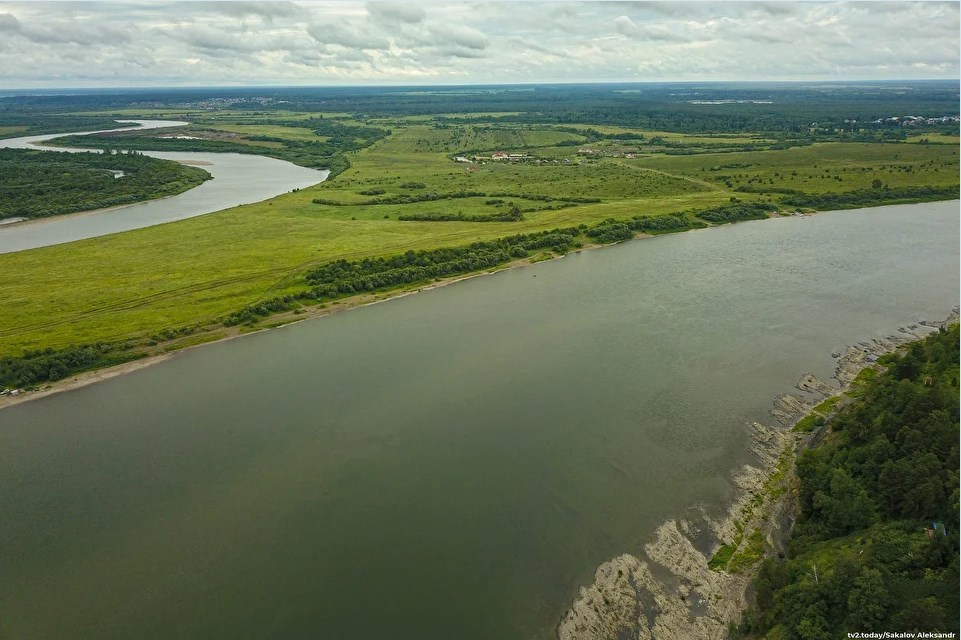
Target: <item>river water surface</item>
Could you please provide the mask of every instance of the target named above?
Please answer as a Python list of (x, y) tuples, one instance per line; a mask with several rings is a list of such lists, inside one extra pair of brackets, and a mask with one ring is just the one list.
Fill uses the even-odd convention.
[(164, 363), (88, 387), (0, 410), (0, 638), (316, 639), (345, 640), (404, 639), (515, 640), (550, 637), (580, 584), (590, 583), (596, 566), (619, 553), (638, 551), (660, 523), (698, 502), (717, 509), (730, 497), (729, 473), (745, 460), (746, 423), (766, 419), (773, 396), (790, 390), (802, 372), (831, 376), (831, 352), (919, 320), (944, 318), (959, 299), (958, 202), (871, 209), (755, 222), (624, 243), (186, 352)]
[[(19, 224), (0, 225), (0, 253), (7, 253), (105, 235), (192, 217), (240, 205), (261, 201), (293, 190), (310, 186), (323, 181), (330, 172), (305, 168), (281, 160), (250, 154), (224, 153), (143, 151), (143, 155), (198, 165), (212, 175), (213, 179), (183, 193), (166, 198), (86, 213), (38, 219)], [(61, 133), (6, 139), (0, 139), (0, 148), (34, 148), (47, 140), (68, 135), (87, 135), (104, 131), (66, 134)], [(115, 129), (109, 131), (141, 130), (182, 126), (190, 123), (179, 121), (124, 120), (141, 126)], [(58, 147), (43, 147), (53, 152), (80, 152), (86, 150)]]

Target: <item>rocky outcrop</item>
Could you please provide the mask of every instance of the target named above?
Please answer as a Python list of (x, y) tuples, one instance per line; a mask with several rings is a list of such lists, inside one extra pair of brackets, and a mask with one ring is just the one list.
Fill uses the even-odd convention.
[[(686, 517), (662, 523), (640, 555), (623, 554), (601, 565), (596, 571), (594, 584), (583, 588), (558, 628), (559, 640), (605, 640), (613, 638), (629, 640), (676, 640), (725, 638), (729, 622), (738, 621), (746, 603), (746, 591), (752, 577), (750, 572), (732, 573), (712, 570), (709, 566), (710, 559), (723, 542), (742, 537), (738, 530), (746, 527), (761, 530), (769, 545), (780, 544), (783, 518), (760, 517), (760, 513), (745, 519), (785, 447), (793, 443), (793, 436), (783, 426), (769, 426), (753, 423), (748, 448), (757, 456), (757, 464), (743, 466), (732, 478), (738, 496), (723, 518), (714, 519), (702, 508), (693, 506)], [(788, 396), (788, 400), (779, 397), (777, 406), (794, 412), (803, 410), (801, 396)]]
[[(583, 587), (556, 631), (559, 640), (679, 640), (720, 640), (726, 637), (729, 624), (738, 622), (747, 602), (747, 592), (754, 570), (737, 572), (715, 571), (708, 566), (712, 556), (728, 541), (736, 541), (735, 548), (745, 544), (746, 532), (760, 532), (766, 553), (783, 552), (797, 512), (796, 494), (784, 489), (789, 481), (794, 448), (808, 444), (811, 438), (794, 434), (788, 429), (826, 398), (844, 392), (863, 368), (872, 365), (879, 356), (922, 336), (929, 329), (959, 321), (957, 307), (945, 322), (916, 324), (900, 329), (899, 334), (854, 345), (837, 354), (836, 384), (830, 384), (809, 373), (802, 376), (796, 385), (798, 392), (777, 397), (770, 412), (777, 425), (752, 424), (748, 446), (757, 462), (741, 467), (732, 478), (738, 496), (721, 519), (712, 519), (703, 508), (693, 506), (685, 517), (663, 523), (639, 555), (623, 554), (597, 567), (593, 584)], [(775, 468), (781, 472), (781, 492), (775, 497), (767, 495)]]

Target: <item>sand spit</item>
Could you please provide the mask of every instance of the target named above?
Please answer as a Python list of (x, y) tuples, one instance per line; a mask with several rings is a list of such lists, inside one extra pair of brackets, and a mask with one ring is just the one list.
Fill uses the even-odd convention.
[[(959, 311), (957, 307), (944, 322), (924, 322), (899, 329), (898, 334), (850, 346), (842, 353), (832, 354), (838, 359), (833, 385), (810, 374), (803, 375), (796, 385), (798, 392), (777, 397), (771, 410), (773, 425), (752, 424), (748, 447), (757, 461), (738, 469), (731, 479), (738, 495), (721, 519), (712, 518), (703, 507), (694, 505), (684, 517), (663, 522), (639, 555), (623, 554), (602, 564), (596, 571), (594, 583), (582, 589), (556, 630), (558, 640), (691, 640), (724, 640), (730, 624), (738, 622), (748, 602), (748, 590), (757, 564), (738, 572), (714, 571), (707, 564), (723, 544), (760, 530), (767, 554), (783, 551), (797, 512), (796, 497), (789, 489), (776, 498), (764, 499), (764, 487), (780, 459), (789, 461), (782, 483), (788, 483), (793, 473), (793, 452), (809, 445), (818, 434), (796, 434), (789, 429), (824, 399), (847, 390), (860, 370), (874, 363), (878, 356), (925, 335), (933, 329), (958, 321)], [(785, 450), (792, 455), (782, 458)]]

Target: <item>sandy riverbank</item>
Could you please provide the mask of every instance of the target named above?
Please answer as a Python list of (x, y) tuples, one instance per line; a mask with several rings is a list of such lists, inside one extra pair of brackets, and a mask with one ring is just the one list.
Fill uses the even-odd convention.
[(594, 583), (582, 588), (557, 630), (558, 640), (602, 640), (610, 638), (635, 638), (639, 640), (722, 640), (728, 637), (728, 624), (740, 622), (741, 614), (748, 604), (747, 592), (754, 575), (754, 569), (733, 573), (711, 570), (708, 562), (723, 544), (760, 530), (767, 554), (783, 551), (797, 512), (796, 497), (789, 489), (774, 500), (764, 496), (765, 484), (786, 451), (790, 464), (781, 486), (791, 483), (794, 453), (818, 435), (792, 433), (791, 427), (826, 398), (846, 392), (860, 370), (872, 364), (877, 356), (893, 351), (901, 345), (920, 338), (934, 328), (958, 321), (958, 308), (944, 322), (926, 322), (899, 329), (899, 334), (854, 345), (838, 355), (833, 384), (825, 383), (809, 373), (802, 376), (796, 386), (798, 392), (777, 397), (771, 410), (774, 425), (752, 424), (748, 447), (758, 462), (738, 469), (730, 480), (737, 494), (721, 519), (712, 518), (703, 507), (694, 504), (686, 516), (663, 523), (638, 555), (624, 554), (605, 562), (596, 570)]

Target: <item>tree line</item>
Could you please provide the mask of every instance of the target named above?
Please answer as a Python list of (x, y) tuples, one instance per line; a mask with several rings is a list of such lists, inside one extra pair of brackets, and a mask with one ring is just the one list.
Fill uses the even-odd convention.
[(6, 356), (0, 357), (0, 388), (15, 389), (29, 387), (37, 384), (56, 381), (86, 370), (111, 366), (143, 357), (144, 353), (132, 351), (130, 343), (101, 343), (77, 346), (70, 346), (56, 350), (49, 348), (41, 350), (29, 350), (18, 357)]
[(17, 127), (17, 130), (4, 133), (0, 131), (0, 138), (11, 138), (16, 137), (90, 130), (98, 130), (114, 128), (118, 126), (116, 120), (107, 116), (79, 115), (67, 115), (56, 113), (38, 113), (32, 109), (22, 111), (8, 108), (0, 108), (0, 127)]
[(787, 205), (825, 210), (864, 207), (884, 203), (898, 204), (896, 203), (941, 200), (959, 197), (959, 186), (940, 187), (926, 186), (902, 187), (890, 188), (878, 186), (871, 189), (862, 189), (838, 193), (804, 194), (792, 194), (781, 198), (781, 202)]
[(500, 211), (489, 214), (468, 214), (448, 212), (424, 212), (399, 215), (397, 220), (404, 221), (415, 221), (438, 222), (452, 221), (465, 222), (516, 222), (524, 219), (523, 211), (515, 205), (504, 211)]
[(321, 301), (364, 292), (379, 290), (492, 268), (529, 255), (532, 250), (547, 249), (561, 254), (580, 245), (576, 239), (581, 230), (576, 227), (528, 234), (521, 234), (488, 241), (479, 241), (466, 246), (415, 251), (389, 257), (367, 258), (355, 261), (339, 260), (326, 264), (306, 273), (306, 282), (310, 288), (304, 292), (258, 302), (228, 316), (223, 323), (228, 326), (251, 322), (262, 316), (293, 308), (303, 301)]

